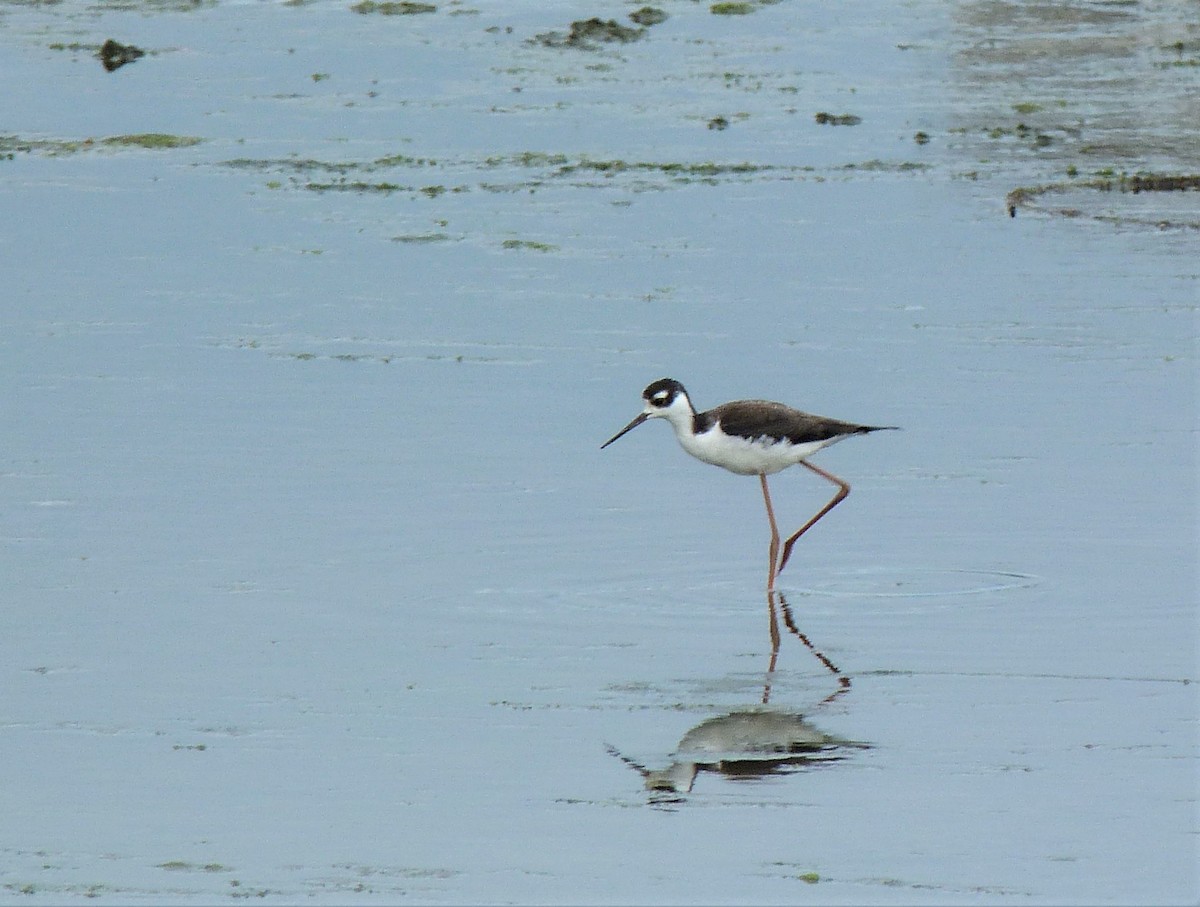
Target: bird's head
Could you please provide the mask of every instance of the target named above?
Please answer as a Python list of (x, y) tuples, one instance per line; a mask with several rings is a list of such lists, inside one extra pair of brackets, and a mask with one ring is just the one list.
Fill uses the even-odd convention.
[(664, 378), (650, 384), (643, 392), (644, 408), (632, 421), (603, 445), (601, 449), (607, 447), (629, 431), (651, 418), (666, 418), (674, 423), (678, 420), (690, 420), (695, 416), (695, 412), (685, 389), (681, 383), (671, 378)]

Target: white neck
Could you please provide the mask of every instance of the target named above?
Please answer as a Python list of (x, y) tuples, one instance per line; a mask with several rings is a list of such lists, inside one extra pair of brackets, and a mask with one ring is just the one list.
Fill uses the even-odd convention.
[(695, 411), (686, 394), (680, 394), (674, 399), (669, 407), (665, 409), (654, 410), (650, 413), (654, 417), (663, 418), (670, 422), (679, 441), (686, 445), (686, 441), (691, 439), (694, 429)]

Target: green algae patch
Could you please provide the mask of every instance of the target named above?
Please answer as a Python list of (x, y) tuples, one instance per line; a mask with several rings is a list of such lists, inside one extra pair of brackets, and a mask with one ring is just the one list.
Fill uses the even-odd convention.
[(461, 185), (451, 186), (437, 185), (419, 186), (382, 181), (374, 182), (359, 180), (336, 180), (327, 182), (310, 181), (300, 184), (304, 189), (315, 192), (342, 192), (389, 195), (403, 192), (435, 199), (446, 193), (463, 193), (471, 191), (469, 187)]
[[(316, 192), (341, 192), (386, 195), (397, 193), (420, 194), (430, 198), (435, 198), (447, 192), (455, 193), (470, 191), (468, 186), (422, 185), (385, 179), (371, 180), (363, 176), (381, 171), (434, 168), (441, 166), (436, 159), (400, 154), (393, 154), (371, 160), (355, 161), (327, 161), (309, 158), (287, 158), (267, 159), (237, 158), (222, 162), (222, 166), (265, 173), (292, 174), (290, 181), (270, 180), (267, 184), (268, 188), (279, 189), (286, 186)], [(320, 179), (317, 175), (328, 175), (334, 178)]]
[(714, 15), (737, 16), (751, 14), (764, 7), (774, 5), (781, 0), (731, 0), (711, 4), (709, 8), (710, 13)]
[[(264, 159), (239, 158), (222, 162), (222, 166), (261, 172), (268, 188), (383, 195), (396, 194), (433, 200), (476, 191), (495, 193), (534, 192), (556, 185), (596, 188), (610, 185), (635, 192), (674, 186), (767, 180), (819, 180), (840, 175), (877, 172), (898, 173), (925, 171), (933, 165), (923, 162), (871, 160), (824, 168), (750, 161), (710, 161), (630, 160), (619, 158), (598, 158), (543, 151), (521, 151), (504, 154), (490, 154), (481, 158), (439, 159), (400, 154), (361, 160), (326, 161), (300, 158)], [(744, 115), (732, 114), (710, 122), (710, 129), (726, 128)], [(416, 175), (418, 170), (442, 175), (439, 181)]]
[(584, 157), (577, 161), (560, 166), (557, 171), (561, 176), (580, 171), (589, 171), (609, 175), (628, 172), (656, 172), (676, 177), (696, 177), (709, 178), (732, 174), (754, 174), (778, 169), (773, 165), (748, 163), (750, 162), (732, 163), (698, 162), (697, 163), (611, 160), (597, 160)]
[(400, 154), (379, 157), (370, 163), (373, 168), (404, 167), (424, 167), (437, 165), (437, 160), (432, 158), (416, 157)]
[(144, 133), (113, 136), (96, 139), (28, 139), (13, 135), (0, 135), (0, 156), (11, 160), (18, 154), (38, 154), (50, 157), (58, 157), (109, 148), (138, 147), (149, 149), (170, 149), (194, 146), (205, 140), (199, 137), (156, 133)]
[(528, 250), (542, 252), (550, 252), (557, 251), (558, 247), (552, 244), (534, 241), (514, 239), (505, 239), (502, 244), (503, 248), (507, 250)]
[(416, 187), (387, 182), (370, 182), (358, 180), (340, 180), (328, 182), (315, 182), (311, 181), (304, 184), (305, 189), (316, 192), (346, 192), (389, 195), (398, 192), (413, 192)]
[(902, 161), (896, 162), (873, 159), (872, 160), (842, 165), (839, 169), (847, 171), (896, 173), (919, 172), (932, 169), (932, 165), (926, 163)]
[(9, 160), (13, 159), (18, 154), (43, 154), (47, 156), (59, 156), (76, 153), (94, 147), (94, 141), (85, 140), (27, 139), (12, 135), (0, 136), (0, 155)]
[(178, 148), (194, 146), (201, 143), (203, 139), (198, 137), (156, 133), (135, 134), (114, 136), (102, 139), (101, 143), (108, 146), (116, 146), (139, 147), (150, 149)]
[(392, 242), (418, 245), (439, 243), (453, 241), (454, 237), (442, 232), (433, 232), (435, 233), (411, 234), (406, 234), (391, 237)]
[(88, 6), (95, 12), (133, 12), (148, 15), (154, 13), (186, 13), (217, 7), (217, 0), (97, 0)]
[(397, 154), (382, 157), (368, 161), (326, 161), (310, 158), (287, 158), (269, 159), (237, 158), (224, 161), (223, 166), (235, 169), (257, 170), (265, 172), (274, 171), (288, 171), (296, 173), (333, 173), (345, 175), (354, 172), (372, 172), (383, 169), (436, 167), (439, 163), (436, 159)]
[(412, 15), (434, 13), (438, 10), (435, 4), (419, 2), (377, 2), (373, 0), (364, 0), (350, 7), (351, 11), (361, 14), (400, 15)]
[(514, 155), (492, 156), (485, 159), (484, 164), (490, 167), (510, 165), (533, 168), (544, 167), (560, 167), (569, 164), (569, 158), (564, 154), (555, 154), (540, 152), (527, 152), (518, 153)]
[(156, 868), (171, 872), (195, 872), (218, 873), (231, 872), (231, 868), (219, 863), (196, 864), (181, 860), (172, 860), (160, 864), (156, 864)]
[(661, 174), (677, 179), (755, 175), (773, 171), (812, 170), (749, 162), (703, 162), (629, 161), (622, 159), (573, 158), (565, 154), (533, 151), (488, 156), (479, 161), (448, 161), (398, 154), (367, 161), (323, 161), (312, 159), (232, 159), (222, 163), (227, 167), (264, 172), (288, 172), (299, 175), (332, 174), (345, 178), (331, 181), (311, 181), (303, 185), (310, 189), (344, 191), (419, 191), (433, 198), (444, 193), (469, 191), (467, 186), (428, 185), (424, 186), (403, 185), (386, 181), (374, 182), (350, 177), (386, 170), (469, 167), (491, 170), (511, 168), (544, 172), (542, 179), (594, 174), (611, 177), (623, 174)]

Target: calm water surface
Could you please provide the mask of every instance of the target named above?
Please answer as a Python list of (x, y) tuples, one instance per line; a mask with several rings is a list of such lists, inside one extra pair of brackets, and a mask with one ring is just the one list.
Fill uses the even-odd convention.
[[(667, 18), (633, 43), (559, 47), (576, 19), (626, 19), (632, 5), (444, 4), (428, 14), (384, 15), (318, 3), (0, 5), (6, 88), (0, 195), (6, 304), (0, 309), (0, 568), (9, 581), (0, 616), (1, 901), (209, 903), (252, 897), (276, 903), (1195, 903), (1197, 722), (1196, 193), (1147, 198), (1077, 188), (1070, 219), (1044, 204), (1006, 216), (1007, 192), (1110, 172), (1196, 173), (1197, 35), (1182, 4), (754, 4), (750, 15), (714, 16), (706, 4), (666, 2)], [(599, 450), (639, 409), (641, 388), (667, 374), (686, 382), (698, 406), (763, 395), (837, 418), (903, 426), (820, 454), (855, 491), (799, 545), (781, 583), (791, 622), (771, 671), (764, 516), (757, 483), (689, 460), (657, 423)], [(772, 480), (780, 523), (797, 527), (826, 501), (830, 488), (799, 469)], [(92, 54), (107, 37), (142, 47), (148, 56), (108, 74)], [(817, 124), (817, 112), (862, 118), (857, 125)]]

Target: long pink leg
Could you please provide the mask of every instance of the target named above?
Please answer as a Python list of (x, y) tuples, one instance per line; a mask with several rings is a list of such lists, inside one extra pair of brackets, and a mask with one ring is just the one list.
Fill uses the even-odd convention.
[(802, 535), (846, 497), (850, 491), (850, 486), (841, 479), (802, 459), (799, 464), (804, 466), (840, 487), (833, 499), (795, 533), (786, 540), (783, 549), (783, 553), (776, 574), (781, 573), (789, 559), (793, 547), (798, 538)]
[(774, 670), (775, 657), (778, 652), (780, 641), (780, 637), (774, 599), (775, 594), (775, 590), (768, 590), (767, 594), (769, 617), (769, 627), (772, 646), (772, 652), (771, 665), (768, 673)]
[(779, 549), (780, 538), (773, 509), (765, 473), (759, 475), (771, 531), (771, 539), (769, 551), (770, 563), (769, 576), (767, 588), (768, 592), (773, 591), (776, 574), (776, 561)]

